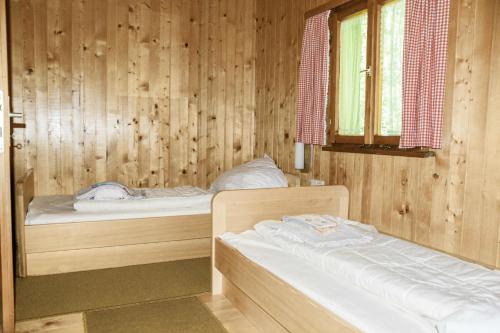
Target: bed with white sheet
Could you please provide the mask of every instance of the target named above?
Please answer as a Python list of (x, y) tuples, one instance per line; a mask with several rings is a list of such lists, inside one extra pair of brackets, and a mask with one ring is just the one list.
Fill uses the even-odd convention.
[[(500, 273), (412, 243), (378, 233), (375, 228), (338, 217), (324, 215), (286, 216), (315, 212), (346, 217), (346, 207), (339, 203), (329, 208), (325, 198), (330, 197), (332, 202), (345, 201), (347, 194), (326, 186), (323, 193), (311, 193), (309, 187), (291, 191), (284, 189), (254, 191), (254, 196), (243, 193), (234, 200), (235, 192), (229, 198), (220, 193), (214, 200), (214, 229), (219, 236), (215, 240), (215, 262), (213, 293), (225, 293), (229, 299), (237, 303), (255, 324), (264, 323), (266, 332), (375, 332), (394, 333), (401, 332), (478, 333), (497, 332), (500, 325)], [(260, 205), (258, 197), (276, 197), (272, 204), (265, 204), (257, 218), (245, 217), (245, 207)], [(296, 202), (315, 195), (323, 201), (312, 207)], [(240, 206), (237, 213), (229, 207)], [(217, 222), (216, 215), (222, 217)], [(304, 210), (297, 209), (299, 204)]]
[[(285, 176), (269, 157), (264, 157), (247, 163), (221, 175), (208, 190), (190, 186), (167, 188), (125, 189), (135, 194), (127, 198), (116, 197), (120, 184), (107, 182), (94, 185), (74, 195), (34, 196), (34, 179), (31, 171), (16, 184), (16, 231), (18, 271), (18, 276), (51, 274), (194, 258), (210, 256), (211, 238), (211, 200), (216, 191), (237, 188), (287, 186), (287, 179), (294, 179), (291, 175)], [(98, 198), (87, 194), (100, 190)], [(101, 190), (110, 186), (107, 191)]]
[(141, 189), (147, 194), (147, 199), (139, 200), (103, 200), (99, 201), (89, 200), (76, 201), (73, 195), (55, 195), (34, 197), (30, 204), (26, 218), (25, 225), (35, 225), (59, 223), (71, 223), (89, 221), (117, 220), (122, 219), (143, 218), (169, 216), (210, 214), (210, 207), (213, 193), (193, 186), (183, 186), (172, 188), (161, 188)]
[(200, 190), (192, 190), (192, 196), (175, 196), (171, 192), (169, 197), (162, 193), (157, 199), (137, 200), (119, 200), (79, 202), (84, 207), (75, 208), (78, 203), (72, 195), (33, 196), (33, 175), (29, 173), (16, 185), (16, 223), (17, 267), (19, 276), (44, 275), (105, 268), (205, 257), (210, 254), (211, 217), (210, 204), (213, 194)]

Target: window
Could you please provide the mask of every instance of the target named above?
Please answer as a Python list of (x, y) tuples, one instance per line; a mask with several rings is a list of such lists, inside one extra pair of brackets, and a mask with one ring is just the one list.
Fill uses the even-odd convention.
[(366, 86), (366, 77), (363, 71), (366, 67), (367, 35), (368, 14), (366, 10), (348, 17), (340, 23), (340, 32), (339, 81), (338, 79), (339, 92), (338, 96), (339, 102), (339, 112), (338, 133), (341, 135), (358, 136), (362, 136), (364, 132), (366, 94), (365, 90)]
[(332, 34), (331, 77), (330, 108), (330, 133), (331, 141), (338, 143), (377, 144), (398, 144), (401, 130), (402, 98), (402, 77), (404, 22), (405, 8), (404, 0), (379, 0), (370, 5), (365, 1), (353, 1), (334, 9), (329, 20)]

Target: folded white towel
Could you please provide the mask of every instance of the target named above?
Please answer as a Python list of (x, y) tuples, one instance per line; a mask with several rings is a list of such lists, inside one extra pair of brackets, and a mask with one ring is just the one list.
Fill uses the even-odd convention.
[(140, 192), (132, 190), (128, 188), (124, 185), (117, 182), (101, 182), (95, 184), (76, 193), (75, 198), (76, 201), (83, 200), (115, 200), (134, 199), (138, 199), (143, 197)]
[(305, 243), (317, 248), (326, 247), (336, 247), (370, 242), (377, 233), (376, 229), (371, 226), (366, 226), (360, 223), (326, 215), (302, 215), (298, 216), (286, 216), (282, 218), (283, 223), (276, 221), (264, 221), (254, 226), (255, 230), (262, 235), (271, 234), (278, 235), (296, 243)]
[(293, 223), (306, 224), (310, 226), (318, 231), (322, 233), (327, 233), (335, 231), (339, 226), (340, 222), (335, 220), (332, 216), (326, 216), (314, 214), (303, 214), (305, 215), (291, 216), (285, 216), (282, 218), (283, 222), (288, 223)]
[(360, 232), (361, 233), (377, 233), (378, 231), (374, 226), (358, 222), (345, 219), (340, 217), (328, 215), (308, 214), (302, 214), (304, 215), (288, 216), (284, 216), (282, 219), (283, 222), (288, 223), (304, 223), (313, 227), (319, 231), (323, 232), (332, 231), (336, 230), (336, 228), (343, 225), (347, 225)]

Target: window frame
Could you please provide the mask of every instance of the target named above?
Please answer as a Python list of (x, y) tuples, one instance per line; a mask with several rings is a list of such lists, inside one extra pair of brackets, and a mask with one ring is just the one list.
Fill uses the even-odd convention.
[[(381, 108), (376, 106), (380, 103), (380, 92), (381, 86), (379, 78), (380, 76), (380, 22), (382, 6), (396, 0), (353, 0), (332, 9), (329, 20), (329, 25), (331, 37), (330, 42), (330, 73), (328, 109), (328, 142), (335, 144), (348, 144), (371, 145), (369, 144), (399, 146), (400, 136), (383, 136), (378, 134), (381, 115)], [(339, 119), (339, 97), (340, 53), (340, 42), (339, 33), (342, 20), (363, 10), (367, 10), (368, 14), (367, 42), (366, 59), (366, 68), (371, 70), (371, 74), (366, 74), (364, 134), (363, 136), (350, 136), (338, 134)]]

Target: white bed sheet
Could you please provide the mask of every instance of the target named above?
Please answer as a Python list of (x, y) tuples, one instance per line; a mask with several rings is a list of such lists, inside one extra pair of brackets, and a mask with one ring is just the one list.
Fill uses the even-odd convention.
[(288, 254), (278, 247), (270, 243), (254, 231), (250, 230), (238, 235), (226, 232), (222, 237), (224, 241), (238, 250), (245, 256), (274, 274), (324, 307), (347, 321), (364, 332), (371, 333), (424, 333), (437, 332), (430, 321), (392, 305), (383, 303), (375, 296), (355, 286), (322, 271), (295, 256)]
[(153, 210), (163, 210), (161, 211), (175, 210), (181, 208), (188, 208), (209, 207), (213, 193), (193, 186), (181, 186), (170, 188), (151, 188), (133, 189), (135, 193), (140, 194), (140, 198), (135, 198), (116, 200), (75, 200), (73, 205), (76, 211), (93, 212), (115, 212), (124, 210), (128, 211)]
[[(280, 230), (285, 223), (267, 221), (256, 225), (254, 230), (272, 244), (329, 274), (354, 283), (361, 288), (389, 304), (403, 308), (410, 312), (433, 321), (439, 332), (456, 333), (487, 333), (500, 332), (500, 273), (400, 239), (380, 234), (376, 235), (371, 242), (342, 246), (318, 247), (311, 243), (295, 241), (284, 235)], [(301, 239), (304, 234), (301, 230), (293, 233), (296, 239)], [(290, 233), (295, 229), (286, 228)]]
[[(208, 214), (211, 212), (211, 201), (213, 194), (203, 190), (193, 187), (190, 195), (183, 196), (176, 195), (176, 191), (170, 191), (166, 188), (161, 195), (158, 191), (156, 199), (151, 200), (147, 199), (149, 203), (143, 202), (139, 204), (139, 207), (128, 202), (114, 203), (112, 209), (104, 211), (78, 211), (73, 208), (74, 200), (73, 195), (56, 195), (35, 197), (30, 204), (26, 218), (25, 225), (32, 225), (80, 222), (88, 221), (95, 222), (109, 220), (185, 215)], [(168, 203), (170, 197), (171, 202)]]

